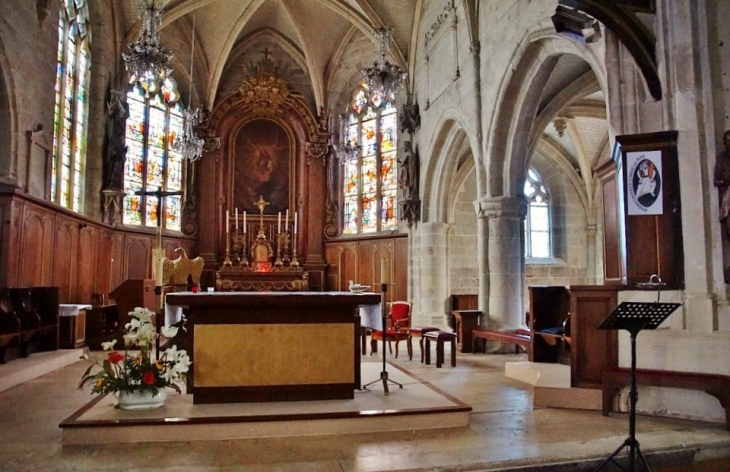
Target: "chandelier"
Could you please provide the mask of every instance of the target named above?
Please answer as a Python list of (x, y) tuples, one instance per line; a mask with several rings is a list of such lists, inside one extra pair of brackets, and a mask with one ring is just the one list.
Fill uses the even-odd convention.
[(387, 57), (390, 51), (390, 42), (392, 38), (393, 27), (384, 27), (377, 30), (379, 38), (379, 51), (380, 61), (374, 61), (371, 67), (367, 68), (361, 70), (366, 84), (371, 91), (382, 96), (386, 100), (388, 100), (400, 89), (407, 77), (407, 72), (403, 72), (400, 67), (388, 61)]
[(173, 56), (172, 51), (163, 47), (160, 43), (156, 26), (160, 26), (163, 9), (170, 0), (139, 0), (139, 14), (142, 24), (138, 40), (134, 43), (128, 45), (129, 53), (122, 53), (126, 69), (130, 76), (130, 83), (135, 83), (142, 87), (149, 95), (157, 92), (172, 71), (169, 66)]
[(194, 127), (200, 123), (201, 114), (199, 108), (192, 109), (190, 105), (192, 101), (193, 67), (195, 44), (195, 18), (193, 18), (191, 49), (188, 106), (183, 112), (183, 129), (182, 135), (178, 135), (173, 143), (173, 149), (181, 153), (183, 158), (193, 162), (197, 160), (202, 156), (203, 148), (205, 143), (204, 139), (196, 137), (194, 133)]

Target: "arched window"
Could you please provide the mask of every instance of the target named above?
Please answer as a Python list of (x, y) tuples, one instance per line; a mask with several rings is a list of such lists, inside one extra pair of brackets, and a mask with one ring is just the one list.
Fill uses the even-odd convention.
[(539, 175), (534, 169), (530, 168), (524, 185), (524, 194), (529, 203), (525, 223), (525, 256), (528, 258), (547, 258), (552, 257), (552, 248), (550, 202), (550, 197), (548, 192)]
[[(171, 192), (181, 191), (184, 171), (182, 155), (172, 148), (175, 138), (181, 134), (183, 122), (182, 113), (183, 109), (176, 83), (169, 77), (158, 93), (148, 94), (140, 87), (134, 87), (127, 94), (127, 102), (129, 106), (129, 115), (127, 119), (126, 138), (127, 151), (124, 172), (124, 190), (127, 194), (124, 199), (123, 224), (133, 225), (157, 226), (158, 210), (158, 197), (147, 195), (137, 195), (137, 192), (153, 192), (159, 190)], [(172, 230), (181, 230), (181, 196), (171, 196), (162, 199), (160, 211), (164, 216), (161, 227)]]
[(397, 161), (396, 157), (397, 145), (397, 110), (392, 103), (375, 94), (369, 94), (365, 88), (358, 88), (345, 114), (344, 136), (346, 141), (354, 146), (354, 151), (346, 154), (343, 160), (343, 234), (358, 234), (397, 230)]
[(65, 207), (80, 212), (82, 205), (86, 148), (89, 74), (90, 68), (90, 60), (87, 1), (83, 0), (63, 0), (59, 19), (58, 32), (57, 71), (55, 88), (54, 139), (51, 184), (51, 200)]

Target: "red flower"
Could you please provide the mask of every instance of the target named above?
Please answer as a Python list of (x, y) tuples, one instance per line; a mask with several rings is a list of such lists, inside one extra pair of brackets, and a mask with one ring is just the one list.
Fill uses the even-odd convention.
[(154, 384), (155, 380), (155, 376), (154, 373), (148, 371), (144, 373), (142, 377), (142, 381), (144, 384), (149, 386)]
[(117, 351), (113, 351), (108, 354), (108, 359), (111, 364), (117, 364), (123, 361), (125, 356), (121, 353)]

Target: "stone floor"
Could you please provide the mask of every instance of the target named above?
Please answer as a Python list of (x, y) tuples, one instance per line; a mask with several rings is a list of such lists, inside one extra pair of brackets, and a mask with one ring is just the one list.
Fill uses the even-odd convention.
[[(395, 361), (413, 373), (473, 407), (470, 426), (453, 430), (397, 433), (329, 436), (289, 439), (269, 439), (156, 443), (123, 444), (95, 446), (62, 446), (59, 423), (92, 399), (89, 392), (77, 390), (78, 380), (87, 365), (81, 362), (74, 363), (0, 392), (0, 471), (231, 471), (278, 472), (421, 471), (483, 471), (492, 470), (567, 471), (591, 470), (620, 445), (629, 433), (627, 415), (617, 414), (605, 419), (599, 412), (532, 407), (532, 387), (503, 375), (505, 361), (524, 360), (524, 355), (458, 354), (457, 368), (428, 366), (402, 358)], [(637, 437), (655, 472), (710, 471), (730, 471), (730, 433), (720, 424), (638, 416)], [(25, 360), (19, 360), (0, 367), (0, 378), (8, 367)], [(694, 461), (694, 469), (685, 463)]]

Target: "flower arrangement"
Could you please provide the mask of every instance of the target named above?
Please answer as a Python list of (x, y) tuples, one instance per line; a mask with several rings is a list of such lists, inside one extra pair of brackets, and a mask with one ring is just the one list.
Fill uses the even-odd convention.
[[(130, 392), (138, 390), (149, 391), (156, 396), (158, 389), (170, 387), (181, 393), (180, 384), (184, 383), (191, 361), (185, 350), (177, 350), (176, 346), (166, 349), (159, 359), (154, 360), (151, 356), (153, 345), (158, 335), (152, 320), (153, 311), (138, 307), (128, 314), (133, 318), (126, 324), (123, 337), (125, 345), (124, 353), (114, 350), (115, 340), (101, 344), (104, 351), (110, 351), (105, 358), (101, 358), (85, 350), (82, 357), (93, 364), (83, 373), (79, 389), (88, 384), (92, 385), (92, 393), (111, 393)], [(177, 334), (178, 327), (161, 328), (162, 334), (169, 339)], [(95, 366), (102, 369), (94, 373), (90, 372)]]

